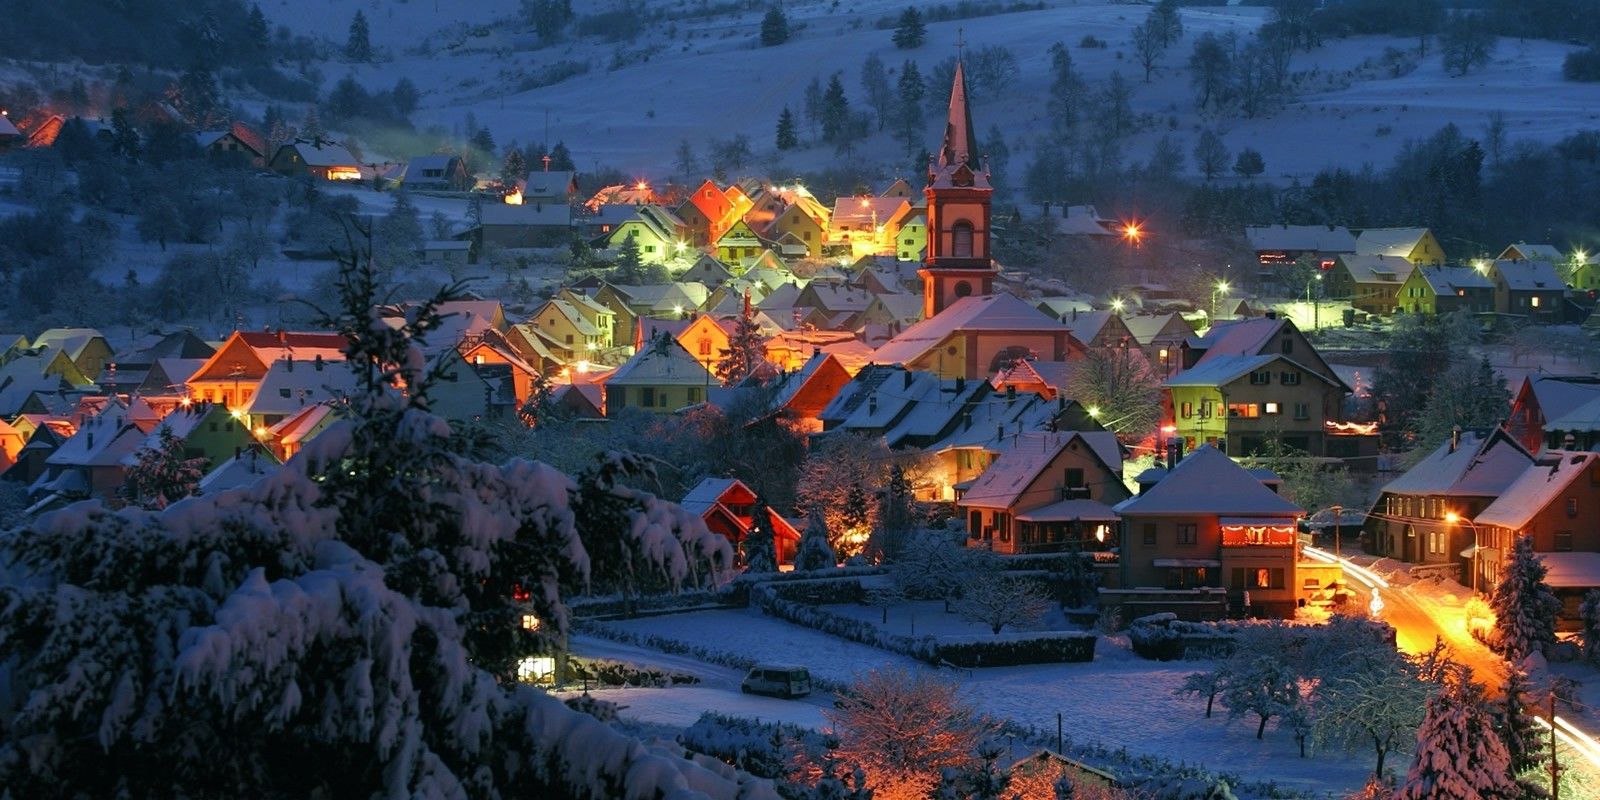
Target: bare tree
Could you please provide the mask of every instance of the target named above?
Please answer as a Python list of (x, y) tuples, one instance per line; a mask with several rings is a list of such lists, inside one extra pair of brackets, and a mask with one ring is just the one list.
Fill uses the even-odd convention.
[(1144, 70), (1144, 81), (1149, 84), (1155, 66), (1166, 46), (1153, 14), (1134, 29), (1132, 36), (1139, 63)]
[(1049, 611), (1051, 598), (1044, 588), (1035, 581), (1022, 577), (1005, 575), (997, 563), (978, 564), (962, 588), (962, 595), (957, 607), (958, 613), (968, 620), (987, 625), (996, 636), (1007, 626), (1029, 625), (1036, 622)]
[(1129, 439), (1140, 439), (1154, 430), (1160, 415), (1160, 382), (1141, 350), (1131, 347), (1091, 348), (1069, 379), (1069, 394), (1090, 409), (1091, 413), (1106, 427)]
[(864, 770), (878, 800), (927, 797), (945, 769), (960, 769), (974, 764), (976, 748), (995, 728), (969, 704), (960, 699), (957, 685), (932, 673), (912, 673), (895, 668), (869, 671), (836, 699), (835, 708), (823, 710), (840, 742), (836, 753), (844, 763)]
[(1193, 153), (1197, 165), (1207, 180), (1213, 179), (1224, 172), (1228, 166), (1229, 153), (1220, 136), (1212, 128), (1203, 131)]
[(1472, 69), (1485, 66), (1490, 62), (1496, 43), (1496, 36), (1489, 23), (1478, 14), (1457, 14), (1448, 22), (1440, 41), (1443, 67), (1454, 76), (1463, 76)]
[(1312, 733), (1313, 743), (1339, 746), (1351, 751), (1370, 747), (1376, 758), (1374, 775), (1382, 776), (1389, 754), (1411, 747), (1428, 700), (1437, 689), (1437, 684), (1424, 679), (1422, 666), (1395, 651), (1391, 644), (1375, 644), (1349, 650), (1344, 654), (1345, 668), (1341, 673), (1324, 676), (1314, 692), (1318, 714)]

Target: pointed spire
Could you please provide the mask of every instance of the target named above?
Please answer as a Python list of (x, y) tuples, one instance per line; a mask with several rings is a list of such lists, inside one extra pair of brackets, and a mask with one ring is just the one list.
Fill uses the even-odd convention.
[(978, 156), (976, 152), (977, 142), (967, 95), (963, 62), (958, 60), (954, 75), (945, 134), (939, 157), (939, 166), (949, 167), (964, 163), (975, 169)]

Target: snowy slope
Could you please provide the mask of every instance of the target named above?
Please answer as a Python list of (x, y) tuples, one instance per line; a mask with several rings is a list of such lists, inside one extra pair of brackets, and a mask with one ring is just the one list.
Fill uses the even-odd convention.
[[(1219, 123), (1196, 114), (1185, 63), (1195, 37), (1206, 32), (1246, 34), (1262, 21), (1262, 8), (1185, 8), (1185, 39), (1166, 53), (1153, 82), (1145, 84), (1133, 56), (1129, 32), (1146, 14), (1146, 6), (1055, 0), (1046, 9), (928, 25), (928, 44), (916, 51), (897, 51), (875, 21), (904, 7), (900, 0), (863, 0), (838, 6), (819, 0), (785, 3), (796, 37), (775, 49), (755, 47), (759, 8), (744, 15), (656, 25), (633, 43), (610, 45), (587, 41), (542, 48), (515, 16), (515, 0), (468, 4), (423, 0), (270, 0), (263, 8), (277, 22), (342, 43), (349, 15), (361, 6), (372, 21), (374, 45), (393, 54), (394, 61), (375, 65), (325, 64), (330, 81), (349, 73), (379, 89), (409, 75), (425, 92), (417, 123), (456, 129), (469, 111), (502, 142), (543, 139), (548, 114), (549, 138), (567, 140), (584, 170), (603, 163), (643, 176), (666, 176), (679, 139), (691, 140), (703, 155), (705, 139), (747, 133), (758, 150), (758, 164), (774, 173), (822, 166), (837, 159), (830, 148), (809, 148), (777, 158), (771, 150), (773, 124), (784, 104), (799, 111), (806, 83), (840, 70), (855, 107), (861, 107), (860, 62), (874, 52), (895, 70), (908, 55), (926, 70), (953, 52), (958, 30), (972, 46), (1002, 44), (1014, 50), (1023, 72), (1005, 96), (978, 100), (975, 112), (982, 130), (994, 123), (1006, 132), (1016, 173), (1046, 130), (1043, 95), (1048, 84), (1048, 46), (1057, 40), (1068, 43), (1079, 72), (1098, 82), (1117, 69), (1132, 83), (1134, 111), (1151, 114), (1152, 127), (1130, 139), (1126, 160), (1141, 161), (1161, 132), (1189, 138), (1201, 127)], [(1548, 141), (1586, 127), (1600, 127), (1600, 87), (1560, 81), (1560, 62), (1569, 45), (1502, 39), (1491, 67), (1460, 79), (1445, 75), (1435, 48), (1412, 74), (1393, 79), (1369, 65), (1386, 47), (1413, 48), (1414, 40), (1363, 36), (1295, 55), (1293, 70), (1308, 72), (1308, 91), (1270, 118), (1220, 121), (1229, 147), (1253, 146), (1265, 155), (1269, 177), (1306, 176), (1327, 165), (1386, 164), (1405, 139), (1425, 136), (1451, 120), (1478, 135), (1490, 110), (1506, 112), (1512, 137)], [(856, 160), (903, 172), (904, 155), (885, 133), (860, 147)], [(589, 63), (589, 73), (549, 86), (521, 90), (522, 82), (556, 60)], [(618, 52), (652, 51), (648, 60), (611, 71), (606, 68)], [(1083, 49), (1077, 43), (1087, 34), (1109, 41), (1105, 49)], [(682, 0), (650, 0), (650, 8), (682, 8)], [(926, 138), (932, 143), (941, 122), (932, 114)], [(605, 4), (576, 3), (580, 14)]]

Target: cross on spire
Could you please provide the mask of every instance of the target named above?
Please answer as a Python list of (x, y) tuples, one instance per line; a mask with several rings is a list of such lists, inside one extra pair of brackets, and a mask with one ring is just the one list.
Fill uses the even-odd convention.
[(964, 53), (964, 48), (966, 45), (964, 38), (964, 28), (958, 27), (957, 38), (955, 45), (958, 52), (958, 61), (962, 60)]

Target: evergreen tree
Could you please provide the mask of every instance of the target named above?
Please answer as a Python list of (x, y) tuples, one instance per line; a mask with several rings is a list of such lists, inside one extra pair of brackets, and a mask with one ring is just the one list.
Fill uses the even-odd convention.
[(381, 247), (380, 263), (386, 268), (391, 268), (411, 260), (415, 251), (421, 247), (425, 237), (419, 212), (407, 192), (403, 188), (392, 193), (392, 205), (390, 210), (378, 224), (374, 235)]
[[(158, 510), (197, 492), (200, 480), (204, 476), (207, 460), (203, 458), (188, 458), (184, 456), (185, 442), (174, 435), (170, 426), (163, 425), (158, 429), (157, 442), (154, 447), (145, 447), (135, 454), (136, 463), (128, 469), (122, 492), (126, 499), (144, 508)], [(180, 413), (203, 413), (200, 409)]]
[(753, 510), (752, 522), (743, 542), (746, 571), (753, 573), (769, 573), (778, 571), (775, 537), (770, 517), (772, 512), (763, 498), (757, 497)]
[(782, 151), (794, 149), (798, 145), (798, 141), (793, 114), (786, 105), (780, 114), (776, 134), (776, 148)]
[(1528, 679), (1526, 673), (1516, 666), (1510, 666), (1500, 696), (1493, 711), (1496, 729), (1509, 755), (1509, 776), (1523, 788), (1520, 798), (1536, 798), (1544, 796), (1543, 789), (1531, 778), (1541, 772), (1546, 759), (1543, 736), (1528, 711)]
[(1530, 655), (1554, 643), (1556, 618), (1562, 604), (1544, 581), (1547, 569), (1534, 551), (1532, 536), (1517, 537), (1509, 562), (1493, 592), (1490, 604), (1496, 615), (1494, 649), (1513, 665), (1518, 665)]
[(497, 149), (493, 135), (487, 127), (483, 127), (476, 130), (470, 139), (469, 144), (479, 152), (491, 158), (496, 149)]
[(503, 185), (510, 187), (527, 178), (529, 170), (527, 162), (522, 151), (514, 145), (507, 149), (504, 158), (500, 175), (500, 179)]
[(771, 47), (783, 44), (789, 39), (790, 35), (787, 18), (780, 5), (775, 4), (769, 7), (762, 21), (760, 29), (760, 42), (763, 47)]
[(408, 117), (416, 108), (420, 99), (420, 94), (414, 82), (408, 77), (401, 77), (390, 92), (390, 98), (396, 112), (403, 117)]
[[(926, 88), (920, 70), (915, 62), (908, 59), (903, 64), (898, 83), (898, 95), (897, 132), (908, 153), (914, 153), (922, 145), (924, 113), (924, 101), (926, 94)], [(928, 167), (925, 161), (916, 165), (916, 170), (920, 172)]]
[(1466, 675), (1451, 680), (1444, 690), (1430, 700), (1422, 724), (1417, 733), (1417, 750), (1404, 784), (1395, 795), (1396, 800), (1510, 800), (1521, 796), (1521, 791), (1509, 776), (1511, 757), (1500, 737), (1496, 735), (1481, 688)]
[(1070, 52), (1064, 43), (1057, 41), (1049, 49), (1052, 79), (1049, 92), (1049, 110), (1051, 119), (1057, 135), (1070, 139), (1076, 135), (1087, 93), (1086, 84), (1075, 70)]
[(634, 233), (630, 232), (619, 247), (615, 263), (617, 282), (627, 283), (629, 277), (637, 275), (643, 265), (640, 248), (636, 240)]
[(372, 53), (368, 23), (363, 11), (357, 10), (350, 24), (344, 52), (347, 59), (354, 62), (363, 63), (371, 61)]
[(837, 566), (837, 557), (829, 542), (829, 535), (824, 515), (819, 507), (814, 506), (808, 514), (807, 526), (802, 533), (795, 558), (794, 567), (796, 571), (811, 571), (823, 569), (830, 569)]
[(550, 171), (576, 171), (575, 163), (564, 141), (558, 141), (549, 154), (551, 158)]
[(524, 13), (534, 27), (536, 33), (542, 42), (548, 43), (560, 40), (566, 27), (571, 21), (574, 15), (570, 0), (523, 0)]
[(252, 4), (247, 22), (246, 33), (248, 41), (253, 48), (259, 53), (265, 53), (270, 46), (270, 31), (268, 23), (258, 4)]
[(895, 108), (895, 96), (890, 84), (884, 62), (875, 54), (870, 54), (863, 63), (861, 73), (861, 81), (863, 92), (877, 119), (877, 130), (883, 130), (893, 117)]
[(1245, 178), (1253, 178), (1260, 175), (1265, 169), (1264, 161), (1259, 151), (1247, 147), (1238, 152), (1233, 170), (1238, 175)]
[(1454, 430), (1482, 430), (1498, 426), (1509, 414), (1511, 397), (1503, 379), (1484, 356), (1475, 363), (1469, 359), (1459, 359), (1438, 375), (1415, 422), (1418, 440), (1426, 450), (1448, 440)]
[(892, 467), (888, 483), (879, 495), (877, 516), (868, 545), (868, 552), (877, 562), (892, 561), (899, 555), (901, 547), (915, 528), (912, 487), (901, 466), (897, 464)]
[(1227, 89), (1227, 83), (1232, 71), (1232, 52), (1222, 37), (1209, 32), (1202, 35), (1196, 42), (1189, 60), (1191, 82), (1199, 93), (1199, 108), (1204, 109), (1215, 103), (1220, 105)]
[(112, 136), (111, 149), (113, 153), (131, 161), (138, 160), (141, 148), (141, 141), (138, 133), (134, 128), (126, 108), (118, 108), (113, 110), (111, 123), (112, 127)]
[(766, 359), (766, 343), (756, 323), (748, 294), (746, 296), (741, 313), (729, 338), (729, 347), (721, 351), (721, 357), (716, 366), (715, 373), (724, 386), (733, 386), (752, 374)]
[(686, 182), (691, 180), (699, 169), (699, 163), (692, 145), (687, 139), (682, 139), (678, 146), (674, 163), (680, 175)]
[(900, 49), (916, 49), (924, 44), (926, 37), (926, 29), (920, 13), (915, 6), (908, 6), (900, 15), (892, 40), (896, 47)]
[(183, 73), (169, 95), (175, 107), (188, 123), (195, 128), (204, 129), (215, 127), (226, 115), (215, 75), (209, 67), (197, 62)]
[(1584, 658), (1592, 664), (1600, 665), (1600, 589), (1591, 589), (1585, 594), (1580, 609), (1582, 624), (1581, 644)]
[(839, 73), (835, 73), (831, 78), (824, 94), (820, 114), (823, 139), (832, 143), (844, 134), (850, 115), (849, 103)]

